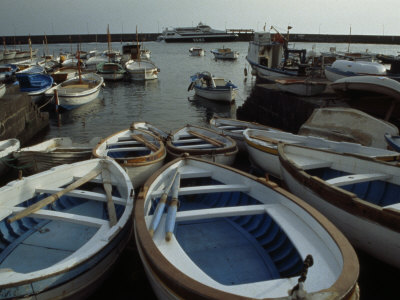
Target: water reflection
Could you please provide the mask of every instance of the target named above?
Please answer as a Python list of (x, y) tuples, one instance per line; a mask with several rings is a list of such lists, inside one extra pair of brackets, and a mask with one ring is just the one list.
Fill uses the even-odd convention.
[(228, 118), (236, 118), (236, 105), (235, 101), (229, 103), (214, 101), (196, 95), (188, 98), (190, 105), (194, 107), (197, 111), (204, 112), (205, 116), (204, 120), (207, 125), (214, 114), (221, 117)]

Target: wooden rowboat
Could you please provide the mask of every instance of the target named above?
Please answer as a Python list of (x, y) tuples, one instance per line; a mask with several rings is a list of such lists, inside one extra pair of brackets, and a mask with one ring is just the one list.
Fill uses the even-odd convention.
[(386, 149), (387, 145), (384, 136), (385, 133), (389, 133), (393, 135), (399, 135), (399, 130), (395, 125), (380, 119), (374, 117), (362, 111), (356, 109), (344, 107), (330, 107), (326, 108), (316, 108), (308, 119), (300, 128), (298, 134), (304, 135), (317, 136), (337, 141), (344, 141), (363, 144), (361, 145)]
[(93, 138), (93, 140), (86, 144), (79, 144), (75, 143), (68, 137), (56, 137), (58, 138), (53, 138), (40, 143), (33, 146), (21, 148), (20, 150), (13, 153), (14, 156), (17, 160), (18, 165), (23, 168), (24, 173), (29, 174), (38, 173), (63, 164), (67, 164), (89, 159), (91, 158), (93, 148), (98, 142), (100, 138)]
[(131, 128), (120, 131), (108, 137), (100, 142), (93, 150), (93, 157), (108, 157), (112, 158), (118, 162), (128, 174), (133, 184), (134, 188), (140, 187), (148, 177), (163, 165), (166, 155), (166, 150), (164, 144), (160, 138), (148, 131), (144, 130)]
[(279, 144), (278, 149), (284, 182), (291, 192), (301, 197), (331, 220), (347, 237), (354, 246), (396, 268), (400, 268), (400, 256), (398, 255), (400, 247), (400, 168), (396, 165), (371, 159), (356, 157), (350, 154), (339, 154), (324, 150), (307, 148), (295, 145)]
[(60, 166), (44, 172), (12, 182), (0, 189), (0, 299), (85, 299), (102, 283), (128, 242), (132, 231), (133, 188), (128, 176), (118, 164), (111, 160), (94, 159), (73, 164)]
[(100, 75), (93, 73), (87, 73), (80, 76), (74, 77), (65, 81), (46, 91), (45, 95), (50, 98), (54, 96), (54, 101), (55, 105), (58, 105), (65, 109), (69, 110), (74, 109), (80, 106), (88, 103), (92, 101), (97, 98), (104, 84), (104, 79)]
[(189, 125), (187, 125), (182, 128), (175, 131), (168, 139), (166, 143), (167, 152), (171, 159), (174, 159), (186, 153), (192, 156), (198, 157), (215, 162), (227, 165), (231, 165), (234, 163), (238, 150), (236, 142), (230, 137), (222, 135), (217, 132), (207, 128)]
[(243, 134), (243, 131), (249, 128), (254, 129), (267, 130), (280, 130), (274, 128), (263, 125), (253, 122), (249, 122), (235, 119), (225, 118), (219, 117), (214, 115), (209, 121), (211, 129), (233, 138), (236, 142), (240, 151), (247, 152)]
[(253, 129), (247, 129), (243, 133), (251, 162), (261, 169), (265, 172), (278, 178), (282, 178), (277, 146), (279, 142), (300, 145), (311, 148), (324, 149), (339, 153), (350, 153), (354, 155), (372, 158), (397, 163), (400, 157), (400, 153), (380, 148), (362, 146), (361, 144), (328, 140), (320, 137), (297, 135), (282, 131), (269, 131)]
[(300, 299), (300, 294), (306, 299), (358, 299), (357, 282), (359, 266), (355, 251), (345, 237), (321, 214), (303, 201), (280, 188), (276, 184), (229, 167), (191, 157), (177, 159), (166, 165), (149, 178), (135, 203), (135, 232), (136, 244), (148, 278), (158, 299), (230, 299), (234, 300), (265, 299)]

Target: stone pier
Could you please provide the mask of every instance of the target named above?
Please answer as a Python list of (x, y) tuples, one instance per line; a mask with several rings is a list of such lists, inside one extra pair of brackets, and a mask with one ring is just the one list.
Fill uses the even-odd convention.
[(41, 131), (49, 126), (49, 114), (46, 112), (41, 112), (37, 106), (33, 104), (29, 96), (20, 92), (18, 86), (7, 85), (6, 93), (0, 100), (0, 140), (3, 140), (11, 138), (18, 138), (22, 146), (26, 145), (35, 136)]

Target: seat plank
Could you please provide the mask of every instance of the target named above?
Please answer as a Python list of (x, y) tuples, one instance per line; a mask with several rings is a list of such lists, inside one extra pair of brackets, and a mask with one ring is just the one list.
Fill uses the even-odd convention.
[(383, 180), (387, 179), (391, 177), (390, 175), (377, 173), (374, 173), (370, 174), (354, 174), (337, 177), (329, 180), (325, 180), (327, 181), (325, 182), (335, 186), (340, 186), (364, 182), (378, 180)]
[(219, 217), (226, 217), (237, 216), (250, 215), (261, 214), (265, 213), (269, 206), (276, 206), (276, 204), (270, 204), (266, 205), (260, 204), (258, 205), (239, 206), (227, 207), (211, 208), (186, 211), (177, 212), (176, 219), (178, 221), (187, 221), (192, 220), (207, 219)]
[[(105, 194), (88, 191), (82, 190), (74, 190), (72, 191), (67, 193), (66, 195), (74, 197), (81, 198), (103, 202), (107, 202), (107, 199)], [(57, 192), (63, 190), (60, 188), (37, 188), (35, 189), (36, 193), (46, 193), (53, 194)], [(122, 205), (126, 205), (126, 201), (122, 198), (117, 197), (113, 196), (112, 199), (115, 204)]]
[[(98, 228), (109, 223), (108, 220), (99, 219), (97, 218), (84, 216), (70, 213), (66, 213), (57, 211), (41, 209), (34, 212), (30, 213), (30, 217), (53, 220), (64, 221), (72, 223), (77, 224)], [(22, 207), (4, 207), (0, 206), (0, 209), (11, 210), (14, 214), (22, 211), (26, 208)]]
[[(200, 186), (186, 187), (180, 188), (178, 194), (181, 195), (202, 194), (208, 193), (225, 192), (235, 192), (237, 191), (246, 192), (250, 190), (249, 186), (240, 184), (232, 184), (228, 185), (212, 185)], [(162, 192), (163, 191), (154, 191), (152, 194), (153, 197), (157, 197), (161, 196)]]

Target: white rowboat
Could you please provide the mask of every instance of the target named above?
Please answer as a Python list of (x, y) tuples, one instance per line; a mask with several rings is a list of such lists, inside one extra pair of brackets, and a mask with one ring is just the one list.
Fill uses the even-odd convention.
[(69, 165), (60, 166), (44, 172), (9, 183), (0, 189), (0, 220), (1, 226), (0, 271), (0, 299), (85, 299), (102, 283), (128, 242), (132, 231), (132, 217), (134, 192), (129, 178), (119, 165), (111, 160), (93, 159)]
[[(235, 169), (199, 159), (187, 157), (175, 160), (162, 168), (145, 183), (143, 191), (135, 202), (135, 232), (136, 244), (148, 278), (158, 299), (230, 299), (234, 300), (255, 299), (300, 299), (301, 295), (307, 299), (358, 299), (357, 282), (359, 271), (358, 259), (353, 248), (340, 232), (321, 214), (303, 201), (280, 188), (273, 182), (263, 180)], [(295, 289), (303, 270), (306, 280)], [(310, 267), (310, 258), (315, 262)], [(170, 200), (165, 199), (171, 192)]]

